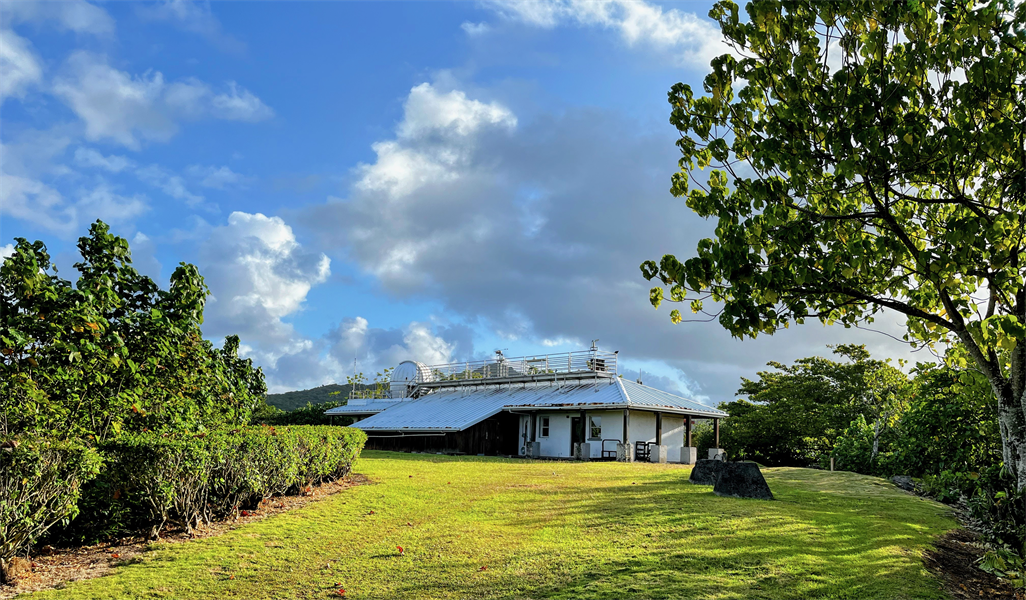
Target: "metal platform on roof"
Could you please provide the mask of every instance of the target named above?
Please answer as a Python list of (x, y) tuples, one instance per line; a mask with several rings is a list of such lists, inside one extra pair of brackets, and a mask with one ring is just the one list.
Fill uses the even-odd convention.
[[(594, 347), (588, 350), (508, 358), (498, 351), (495, 357), (486, 360), (458, 362), (426, 366), (430, 376), (424, 381), (416, 384), (416, 390), (410, 397), (420, 397), (426, 392), (447, 388), (459, 388), (540, 382), (560, 383), (612, 378), (618, 376), (617, 363), (618, 352), (601, 351)], [(370, 400), (389, 397), (389, 390), (374, 391), (362, 390), (357, 397)]]

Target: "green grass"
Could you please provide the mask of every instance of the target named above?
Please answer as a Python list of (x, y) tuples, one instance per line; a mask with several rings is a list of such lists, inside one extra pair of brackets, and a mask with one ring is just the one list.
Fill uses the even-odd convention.
[[(143, 562), (119, 567), (112, 575), (31, 596), (42, 598), (326, 598), (334, 595), (336, 581), (345, 585), (347, 598), (540, 598), (881, 599), (946, 598), (937, 581), (922, 567), (921, 552), (938, 535), (956, 525), (942, 505), (901, 493), (883, 480), (851, 474), (795, 469), (764, 469), (777, 500), (770, 502), (716, 497), (709, 488), (687, 484), (687, 466), (607, 463), (582, 464), (366, 452), (356, 467), (373, 481), (291, 512), (246, 525), (225, 535), (181, 544), (159, 545)], [(396, 545), (405, 546), (406, 556), (397, 556)]]

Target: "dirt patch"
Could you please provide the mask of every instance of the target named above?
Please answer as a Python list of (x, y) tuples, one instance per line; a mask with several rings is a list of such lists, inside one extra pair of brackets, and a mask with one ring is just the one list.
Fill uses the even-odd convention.
[[(145, 553), (154, 548), (154, 543), (141, 536), (127, 537), (108, 543), (70, 548), (45, 547), (27, 558), (29, 567), (21, 571), (14, 585), (0, 585), (0, 600), (7, 600), (20, 594), (48, 589), (60, 589), (70, 582), (94, 578), (107, 574), (118, 566), (142, 561)], [(243, 511), (233, 520), (217, 522), (195, 532), (191, 536), (182, 531), (165, 531), (159, 542), (176, 543), (219, 535), (245, 524), (262, 520), (270, 516), (296, 509), (354, 486), (368, 483), (367, 477), (357, 474), (352, 474), (344, 479), (315, 486), (302, 495), (274, 497), (264, 501), (257, 510)]]
[(985, 551), (977, 535), (964, 529), (955, 529), (940, 537), (935, 544), (935, 549), (924, 552), (924, 562), (928, 569), (942, 580), (946, 589), (953, 598), (957, 600), (988, 598), (993, 599), (1026, 600), (1022, 590), (1016, 590), (1007, 582), (978, 568), (976, 564)]

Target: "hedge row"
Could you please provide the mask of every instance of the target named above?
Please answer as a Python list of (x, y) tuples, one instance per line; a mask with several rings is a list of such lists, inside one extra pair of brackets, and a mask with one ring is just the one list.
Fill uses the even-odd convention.
[(102, 462), (97, 452), (78, 443), (29, 438), (6, 440), (0, 448), (0, 584), (7, 579), (7, 562), (23, 548), (59, 523), (66, 522), (78, 513), (77, 505), (83, 484), (98, 475)]
[(151, 528), (151, 537), (156, 537), (166, 524), (173, 523), (190, 532), (194, 526), (232, 515), (241, 508), (254, 507), (269, 496), (300, 492), (312, 484), (345, 477), (366, 441), (366, 435), (360, 430), (327, 426), (266, 427), (261, 426), (194, 436), (168, 436), (150, 432), (128, 435), (101, 448), (110, 461), (109, 467), (97, 482), (97, 487), (108, 492), (110, 503), (140, 509)]

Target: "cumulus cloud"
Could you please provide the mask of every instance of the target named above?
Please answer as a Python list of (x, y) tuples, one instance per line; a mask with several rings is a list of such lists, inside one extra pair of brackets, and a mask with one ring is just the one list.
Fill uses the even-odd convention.
[(445, 335), (445, 330), (435, 331), (429, 323), (412, 322), (403, 327), (390, 329), (372, 328), (366, 319), (360, 316), (345, 319), (326, 336), (331, 344), (331, 356), (351, 374), (355, 368), (369, 376), (407, 360), (416, 360), (429, 365), (444, 364), (472, 352), (472, 344), (465, 338), (461, 340)]
[(505, 19), (543, 28), (553, 28), (563, 24), (572, 24), (584, 27), (598, 27), (618, 32), (622, 40), (629, 46), (643, 45), (675, 57), (679, 63), (708, 65), (711, 58), (731, 51), (723, 42), (718, 28), (714, 22), (675, 8), (664, 11), (662, 7), (639, 0), (492, 0), (484, 3)]
[(467, 98), (463, 92), (455, 90), (443, 94), (428, 82), (412, 88), (404, 106), (404, 119), (398, 126), (396, 139), (375, 143), (372, 147), (377, 155), (377, 161), (370, 165), (362, 165), (357, 168), (360, 175), (357, 187), (364, 191), (375, 193), (380, 192), (394, 200), (400, 199), (427, 185), (454, 180), (460, 177), (472, 156), (478, 134), (487, 129), (513, 129), (516, 125), (516, 117), (506, 108), (495, 102), (487, 104)]
[(27, 90), (41, 81), (42, 77), (42, 68), (39, 59), (31, 49), (31, 45), (26, 39), (22, 38), (9, 29), (0, 29), (0, 104), (6, 97), (23, 97)]
[(236, 53), (244, 52), (246, 45), (231, 36), (224, 33), (220, 22), (213, 13), (209, 2), (204, 1), (196, 2), (185, 0), (168, 0), (152, 5), (139, 6), (137, 12), (143, 19), (171, 22), (186, 31), (200, 35), (223, 50)]
[(54, 81), (53, 90), (78, 116), (85, 125), (85, 137), (91, 141), (111, 140), (132, 149), (140, 149), (142, 141), (167, 141), (178, 131), (178, 120), (209, 118), (252, 122), (267, 119), (274, 112), (252, 93), (233, 82), (227, 82), (225, 91), (217, 94), (208, 84), (193, 78), (167, 84), (160, 72), (147, 72), (140, 75), (132, 75), (109, 65), (105, 58), (79, 50), (70, 56), (61, 73)]
[(15, 249), (13, 244), (7, 244), (0, 247), (0, 264), (15, 253)]
[(297, 333), (292, 325), (282, 320), (300, 311), (311, 288), (325, 281), (330, 273), (330, 260), (324, 254), (308, 251), (298, 243), (292, 229), (281, 218), (233, 211), (226, 225), (213, 229), (201, 248), (200, 266), (212, 293), (206, 311), (205, 333), (217, 337), (238, 333), (247, 346), (249, 354), (269, 369), (275, 369), (279, 359), (288, 355), (307, 354), (316, 349), (313, 341)]
[(112, 34), (115, 29), (115, 22), (103, 8), (81, 0), (68, 0), (59, 2), (25, 1), (13, 1), (0, 4), (0, 15), (6, 23), (13, 24), (29, 22), (46, 23), (62, 31), (103, 36)]
[[(699, 239), (712, 236), (714, 224), (698, 218), (667, 192), (669, 175), (675, 170), (677, 157), (671, 138), (618, 114), (594, 109), (571, 109), (558, 116), (542, 115), (527, 123), (516, 123), (514, 114), (493, 101), (491, 114), (503, 117), (482, 119), (480, 124), (452, 118), (444, 103), (417, 105), (408, 99), (406, 114), (390, 144), (398, 151), (418, 156), (436, 169), (392, 169), (390, 154), (379, 152), (376, 164), (357, 166), (348, 196), (300, 212), (301, 222), (318, 236), (323, 248), (336, 250), (376, 277), (383, 290), (399, 298), (432, 298), (454, 314), (484, 325), (500, 336), (539, 343), (602, 338), (604, 347), (621, 350), (625, 360), (662, 362), (686, 373), (687, 391), (715, 402), (732, 397), (742, 374), (750, 375), (770, 359), (787, 360), (825, 352), (825, 343), (866, 342), (883, 355), (897, 356), (904, 350), (880, 335), (809, 325), (754, 341), (737, 342), (716, 323), (671, 325), (666, 310), (654, 311), (648, 302), (648, 283), (640, 276), (639, 263), (673, 252), (682, 258), (692, 255)], [(460, 102), (476, 102), (460, 94), (439, 94), (433, 90), (425, 98), (460, 98)], [(391, 173), (387, 185), (380, 185), (382, 170)], [(877, 324), (894, 330), (896, 324)]]

